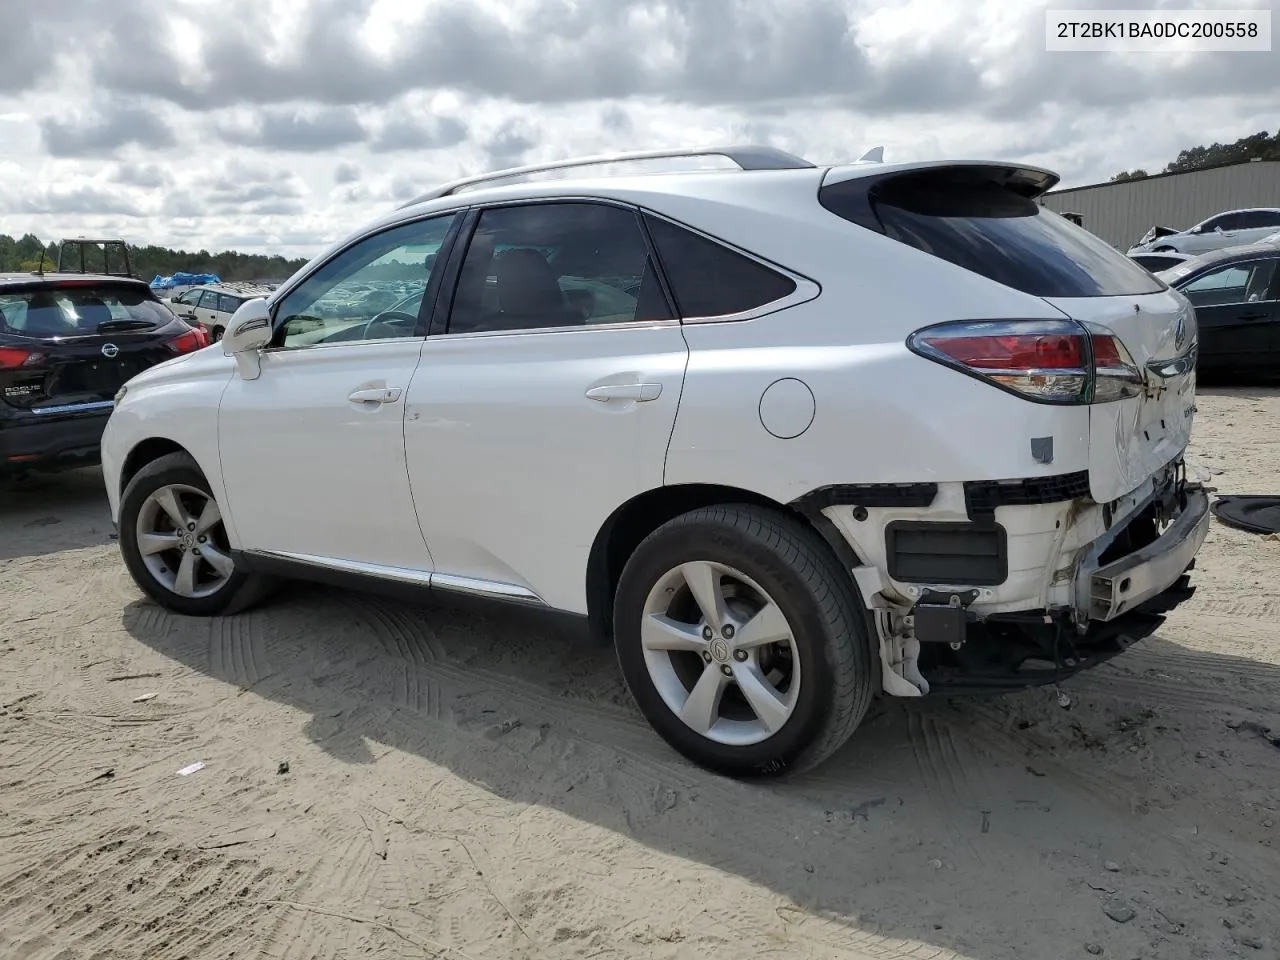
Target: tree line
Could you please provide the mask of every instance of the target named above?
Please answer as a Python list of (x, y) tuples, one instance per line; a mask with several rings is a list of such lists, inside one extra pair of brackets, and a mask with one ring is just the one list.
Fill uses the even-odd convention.
[[(1276, 134), (1270, 135), (1265, 131), (1241, 138), (1229, 144), (1214, 143), (1209, 146), (1197, 146), (1182, 150), (1175, 159), (1164, 168), (1163, 173), (1179, 173), (1238, 162), (1246, 162), (1254, 159), (1280, 160), (1280, 129)], [(1151, 175), (1145, 170), (1140, 168), (1130, 171), (1122, 171), (1111, 178), (1112, 182), (1120, 182), (1145, 178)]]
[[(279, 256), (268, 256), (230, 251), (211, 253), (205, 250), (194, 252), (171, 249), (154, 245), (140, 246), (128, 245), (133, 275), (149, 281), (156, 275), (167, 276), (177, 272), (217, 274), (223, 281), (254, 281), (283, 280), (305, 264), (306, 258), (291, 259)], [(46, 243), (34, 234), (28, 233), (18, 238), (0, 233), (0, 272), (33, 272), (42, 269), (48, 271), (55, 269), (58, 259), (58, 245), (54, 242)]]

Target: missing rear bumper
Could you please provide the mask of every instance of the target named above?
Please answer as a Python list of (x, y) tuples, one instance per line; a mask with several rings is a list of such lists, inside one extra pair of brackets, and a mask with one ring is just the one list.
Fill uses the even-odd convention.
[(1207, 535), (1209, 524), (1209, 500), (1204, 488), (1198, 486), (1185, 489), (1185, 506), (1164, 532), (1147, 544), (1089, 573), (1089, 619), (1096, 621), (1110, 621), (1161, 594), (1189, 567)]

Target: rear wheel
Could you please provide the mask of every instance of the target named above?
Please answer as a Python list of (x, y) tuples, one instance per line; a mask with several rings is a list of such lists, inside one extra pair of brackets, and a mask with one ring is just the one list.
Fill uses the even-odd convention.
[(868, 635), (853, 585), (812, 530), (787, 517), (751, 506), (727, 506), (699, 509), (670, 521), (643, 541), (622, 572), (615, 605), (615, 640), (622, 671), (643, 714), (667, 743), (698, 764), (731, 776), (776, 775), (817, 765), (846, 741), (865, 713), (871, 699), (874, 677)]
[(137, 585), (160, 605), (187, 615), (206, 616), (229, 614), (246, 607), (260, 596), (264, 583), (240, 568), (230, 550), (220, 508), (195, 460), (183, 452), (163, 456), (142, 468), (128, 484), (121, 498), (119, 542), (125, 563)]
[(224, 332), (224, 328), (221, 326), (214, 326), (211, 331), (211, 342), (219, 342), (223, 338)]

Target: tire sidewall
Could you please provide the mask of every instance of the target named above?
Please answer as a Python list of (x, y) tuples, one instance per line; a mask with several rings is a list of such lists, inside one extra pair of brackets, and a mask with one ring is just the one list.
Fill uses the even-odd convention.
[(121, 497), (119, 529), (119, 543), (124, 562), (135, 582), (149, 597), (162, 606), (180, 613), (193, 616), (207, 616), (218, 615), (228, 608), (248, 576), (237, 568), (216, 593), (203, 597), (183, 597), (170, 591), (156, 580), (142, 560), (137, 543), (137, 520), (140, 509), (148, 496), (161, 487), (173, 484), (180, 484), (197, 488), (216, 501), (203, 474), (188, 456), (170, 455), (145, 467), (130, 481)]
[[(615, 600), (615, 645), (622, 672), (641, 712), (660, 735), (690, 760), (731, 775), (777, 775), (794, 766), (822, 731), (833, 708), (836, 690), (830, 652), (834, 638), (820, 611), (819, 602), (797, 570), (771, 548), (733, 528), (709, 519), (671, 529), (662, 528), (642, 543), (624, 569)], [(760, 743), (744, 746), (729, 746), (709, 740), (686, 726), (667, 706), (648, 675), (640, 635), (646, 597), (658, 579), (679, 564), (701, 560), (724, 564), (750, 577), (778, 604), (792, 628), (801, 669), (801, 687), (795, 710), (782, 730)]]

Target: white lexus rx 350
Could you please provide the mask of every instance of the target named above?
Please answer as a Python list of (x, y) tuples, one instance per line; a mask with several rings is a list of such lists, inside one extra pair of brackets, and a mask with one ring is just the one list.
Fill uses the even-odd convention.
[[(272, 294), (238, 309), (221, 343), (148, 369), (122, 389), (101, 444), (105, 479), (125, 563), (142, 590), (169, 609), (200, 617), (234, 614), (281, 575), (410, 592), (467, 594), (585, 617), (597, 639), (613, 643), (633, 698), (659, 735), (695, 762), (732, 775), (778, 774), (816, 764), (847, 740), (876, 694), (907, 697), (1054, 683), (1123, 650), (1191, 592), (1187, 574), (1208, 527), (1207, 495), (1182, 464), (1194, 414), (1195, 318), (1187, 300), (1117, 251), (1036, 202), (1058, 179), (1049, 171), (1000, 162), (859, 163), (825, 168), (765, 147), (629, 155), (633, 168), (593, 160), (492, 174), (438, 188), (332, 246)], [(348, 294), (381, 283), (409, 293), (391, 309)]]

